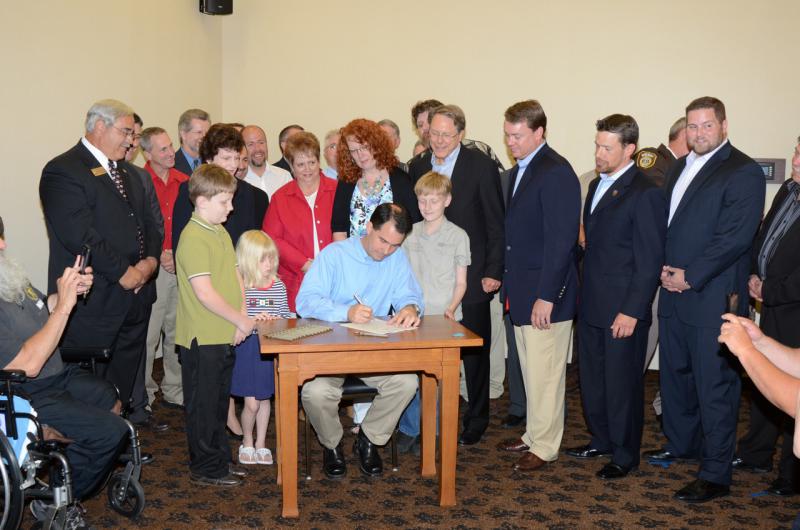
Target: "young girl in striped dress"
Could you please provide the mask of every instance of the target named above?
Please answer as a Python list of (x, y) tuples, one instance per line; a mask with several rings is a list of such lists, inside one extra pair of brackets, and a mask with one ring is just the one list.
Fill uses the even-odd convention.
[[(241, 417), (243, 431), (243, 442), (239, 449), (238, 459), (241, 464), (273, 464), (272, 453), (266, 446), (266, 435), (270, 413), (270, 399), (274, 393), (274, 381), (273, 362), (261, 358), (258, 334), (255, 332), (236, 348), (236, 357), (232, 377), (231, 394), (245, 398)], [(279, 260), (278, 250), (272, 239), (260, 230), (250, 230), (241, 235), (236, 250), (239, 269), (243, 279), (246, 309), (248, 316), (261, 320), (276, 318), (290, 318), (294, 316), (289, 310), (285, 284), (276, 276)], [(252, 433), (255, 425), (255, 438)]]

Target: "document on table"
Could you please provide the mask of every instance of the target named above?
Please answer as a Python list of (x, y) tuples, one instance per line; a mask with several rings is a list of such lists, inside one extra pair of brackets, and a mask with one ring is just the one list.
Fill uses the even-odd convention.
[(416, 327), (403, 327), (389, 323), (385, 320), (374, 318), (369, 322), (361, 324), (355, 323), (344, 323), (340, 325), (354, 330), (373, 335), (385, 336), (396, 333), (416, 329)]

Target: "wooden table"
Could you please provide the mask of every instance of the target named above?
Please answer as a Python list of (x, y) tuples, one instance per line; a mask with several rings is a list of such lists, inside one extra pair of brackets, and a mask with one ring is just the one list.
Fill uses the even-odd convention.
[(266, 338), (263, 334), (307, 323), (320, 323), (314, 320), (273, 320), (259, 324), (261, 353), (275, 354), (276, 416), (278, 483), (282, 485), (282, 517), (298, 517), (297, 489), (298, 449), (298, 387), (318, 375), (421, 372), (421, 475), (428, 477), (436, 476), (435, 448), (437, 380), (441, 388), (439, 497), (441, 506), (455, 506), (455, 476), (457, 441), (460, 347), (481, 346), (482, 339), (459, 324), (440, 316), (425, 316), (419, 328), (391, 335), (387, 338), (355, 335), (354, 331), (334, 323), (323, 323), (333, 327), (333, 331), (291, 342)]

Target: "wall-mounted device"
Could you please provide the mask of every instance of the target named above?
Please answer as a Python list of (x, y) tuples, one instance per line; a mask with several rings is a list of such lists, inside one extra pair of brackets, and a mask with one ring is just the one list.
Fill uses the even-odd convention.
[(781, 184), (786, 180), (786, 160), (784, 159), (756, 158), (755, 160), (761, 168), (764, 174), (765, 180), (768, 183)]
[(199, 8), (201, 13), (211, 15), (229, 15), (233, 13), (233, 0), (199, 0)]

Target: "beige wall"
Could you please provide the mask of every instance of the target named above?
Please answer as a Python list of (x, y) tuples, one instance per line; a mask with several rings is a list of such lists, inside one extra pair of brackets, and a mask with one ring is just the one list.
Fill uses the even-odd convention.
[(0, 69), (3, 78), (0, 104), (3, 127), (0, 155), (3, 165), (0, 175), (0, 212), (5, 222), (10, 254), (24, 263), (36, 285), (45, 288), (48, 252), (45, 228), (38, 197), (38, 183), (42, 168), (48, 160), (74, 145), (82, 134), (85, 115), (92, 101), (112, 96), (131, 105), (143, 118), (145, 125), (164, 125), (177, 143), (177, 117), (186, 107), (195, 106), (206, 108), (215, 118), (221, 114), (221, 19), (199, 14), (196, 0), (140, 0), (134, 3), (103, 0), (83, 0), (71, 2), (37, 0), (4, 4), (0, 24)]
[(0, 154), (4, 163), (0, 209), (9, 226), (8, 243), (42, 286), (47, 254), (36, 186), (43, 163), (72, 145), (80, 136), (83, 116), (92, 100), (114, 96), (134, 106), (148, 124), (166, 125), (176, 142), (175, 125), (179, 112), (193, 105), (208, 109), (215, 120), (256, 122), (267, 129), (271, 160), (278, 160), (277, 133), (286, 124), (298, 122), (319, 136), (355, 117), (392, 118), (402, 127), (401, 159), (409, 156), (414, 141), (408, 108), (417, 100), (432, 97), (461, 105), (467, 114), (467, 136), (487, 141), (502, 155), (502, 112), (514, 101), (534, 97), (541, 101), (549, 117), (549, 142), (572, 162), (578, 174), (592, 167), (593, 121), (612, 112), (630, 113), (640, 122), (642, 145), (658, 145), (690, 99), (702, 95), (717, 95), (728, 105), (731, 142), (752, 156), (788, 158), (800, 129), (800, 109), (794, 94), (800, 75), (791, 62), (800, 44), (800, 4), (794, 0), (671, 1), (629, 0), (549, 2), (542, 0), (507, 0), (491, 3), (475, 0), (381, 2), (358, 0), (332, 2), (282, 2), (262, 0), (235, 0), (232, 17), (211, 17), (198, 14), (196, 0), (141, 0), (134, 4), (99, 0), (19, 2), (4, 7), (0, 28), (4, 131)]

